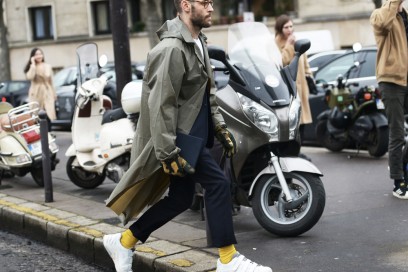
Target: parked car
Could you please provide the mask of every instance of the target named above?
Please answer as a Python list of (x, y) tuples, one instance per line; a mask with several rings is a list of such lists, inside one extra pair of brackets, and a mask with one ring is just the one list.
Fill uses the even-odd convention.
[(325, 91), (322, 87), (323, 83), (335, 84), (337, 78), (340, 74), (344, 76), (346, 72), (356, 61), (360, 62), (358, 68), (351, 71), (348, 81), (348, 83), (358, 83), (358, 86), (349, 86), (354, 93), (360, 88), (364, 86), (371, 86), (378, 87), (375, 74), (376, 60), (377, 49), (374, 47), (366, 47), (357, 52), (349, 51), (330, 60), (317, 70), (314, 76), (318, 87), (318, 94), (310, 94), (309, 100), (313, 121), (313, 123), (305, 125), (303, 141), (307, 144), (317, 144), (315, 132), (315, 127), (318, 115), (328, 108), (325, 101)]
[(311, 71), (312, 71), (314, 75), (318, 69), (322, 67), (326, 63), (331, 60), (341, 55), (345, 54), (348, 50), (334, 50), (332, 51), (326, 51), (313, 54), (309, 56), (308, 55), (308, 60)]
[[(75, 106), (75, 101), (77, 82), (77, 66), (70, 66), (72, 67), (67, 67), (61, 70), (54, 75), (53, 82), (56, 89), (57, 96), (58, 98), (56, 102), (56, 109), (57, 119), (52, 121), (52, 126), (58, 126), (66, 129), (70, 129), (72, 121), (72, 118)], [(110, 62), (101, 69), (101, 70), (109, 79), (108, 83), (104, 90), (104, 94), (111, 98), (114, 108), (118, 107), (116, 89), (116, 76), (113, 62)], [(145, 62), (132, 62), (132, 80), (142, 79), (143, 73)]]
[(23, 104), (27, 101), (28, 96), (28, 92), (30, 85), (30, 81), (26, 80), (16, 80), (12, 81), (4, 81), (0, 82), (0, 93), (1, 101), (6, 102), (8, 102), (14, 106), (19, 106)]

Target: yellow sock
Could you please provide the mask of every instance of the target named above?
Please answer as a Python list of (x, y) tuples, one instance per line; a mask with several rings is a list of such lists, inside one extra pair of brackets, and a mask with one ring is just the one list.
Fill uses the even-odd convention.
[(121, 237), (120, 241), (122, 245), (123, 246), (128, 249), (130, 249), (134, 247), (138, 240), (139, 239), (135, 238), (130, 230), (131, 229), (127, 229), (127, 230), (123, 232)]
[(234, 245), (233, 244), (231, 245), (220, 248), (218, 248), (219, 254), (220, 259), (221, 263), (225, 264), (229, 263), (232, 259), (235, 253), (237, 252)]

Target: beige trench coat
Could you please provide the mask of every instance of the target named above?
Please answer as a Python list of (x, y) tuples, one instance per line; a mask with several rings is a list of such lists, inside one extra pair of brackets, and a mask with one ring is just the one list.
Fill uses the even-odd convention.
[(57, 96), (54, 88), (52, 83), (53, 73), (51, 65), (46, 63), (42, 63), (42, 68), (40, 68), (36, 65), (31, 65), (29, 69), (26, 74), (27, 79), (31, 81), (31, 85), (29, 91), (29, 101), (34, 103), (34, 101), (39, 103), (40, 108), (45, 110), (49, 119), (54, 120), (56, 119), (55, 102)]
[(161, 42), (149, 52), (143, 81), (140, 117), (138, 123), (132, 148), (131, 161), (130, 167), (118, 184), (105, 204), (121, 217), (124, 224), (137, 215), (147, 206), (153, 204), (159, 200), (168, 187), (170, 177), (163, 172), (160, 161), (173, 156), (180, 151), (175, 145), (176, 132), (189, 133), (198, 114), (202, 104), (204, 92), (210, 91), (210, 100), (213, 125), (224, 124), (224, 120), (219, 112), (215, 100), (215, 90), (212, 76), (212, 72), (205, 41), (205, 35), (199, 34), (204, 47), (204, 58), (186, 26), (178, 17), (162, 25), (157, 33)]
[[(301, 101), (301, 117), (300, 124), (307, 124), (312, 123), (312, 117), (309, 102), (309, 90), (308, 85), (306, 79), (306, 75), (312, 75), (306, 54), (303, 54), (300, 58), (299, 62), (297, 78), (296, 82), (297, 90), (299, 96)], [(281, 51), (283, 64), (285, 66), (289, 64), (294, 57), (294, 46), (287, 46), (286, 41), (282, 40), (280, 36), (276, 36), (276, 41), (277, 45)]]

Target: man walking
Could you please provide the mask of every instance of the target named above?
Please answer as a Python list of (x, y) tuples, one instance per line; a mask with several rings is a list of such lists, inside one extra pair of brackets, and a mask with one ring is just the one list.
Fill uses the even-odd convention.
[[(230, 183), (207, 149), (213, 145), (214, 134), (221, 143), (227, 156), (232, 156), (236, 151), (235, 141), (229, 132), (215, 102), (215, 90), (212, 77), (212, 71), (206, 45), (206, 39), (200, 29), (211, 26), (211, 15), (213, 11), (213, 1), (203, 0), (173, 0), (179, 16), (174, 19), (166, 22), (157, 32), (161, 42), (149, 52), (143, 82), (141, 110), (132, 151), (131, 166), (112, 193), (106, 205), (122, 217), (124, 224), (137, 215), (148, 205), (153, 205), (135, 222), (125, 232), (104, 236), (104, 246), (114, 262), (117, 271), (131, 271), (132, 261), (132, 250), (137, 241), (145, 242), (151, 233), (191, 206), (195, 190), (195, 182), (200, 183), (205, 190), (205, 198), (207, 218), (213, 245), (218, 248), (220, 257), (217, 262), (217, 272), (233, 271), (272, 272), (270, 268), (259, 265), (247, 259), (236, 251), (234, 245), (236, 241), (233, 228), (231, 205)], [(180, 154), (180, 148), (176, 146), (176, 138), (179, 133), (187, 134), (202, 139), (203, 145), (195, 147), (200, 151), (196, 165), (192, 166)], [(168, 196), (160, 199), (168, 187)]]
[(408, 67), (408, 51), (407, 32), (408, 26), (406, 10), (402, 6), (404, 0), (389, 0), (384, 3), (382, 7), (377, 9), (372, 13), (370, 21), (373, 27), (378, 49), (377, 58), (376, 74), (382, 96), (389, 125), (389, 160), (390, 178), (394, 180), (393, 196), (402, 199), (408, 199), (407, 188), (407, 182), (404, 177), (403, 153), (402, 151), (404, 144), (404, 111), (408, 113), (408, 89), (407, 85)]

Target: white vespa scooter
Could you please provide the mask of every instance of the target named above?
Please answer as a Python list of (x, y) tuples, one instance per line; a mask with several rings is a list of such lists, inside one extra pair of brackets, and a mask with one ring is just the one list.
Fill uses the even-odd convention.
[[(0, 121), (1, 125), (0, 130), (0, 182), (4, 174), (11, 175), (24, 176), (29, 172), (37, 184), (42, 187), (44, 186), (42, 162), (42, 153), (40, 129), (39, 118), (38, 114), (39, 110), (39, 106), (37, 102), (32, 102), (14, 108), (12, 105), (6, 102), (0, 102)], [(48, 138), (51, 163), (51, 170), (55, 170), (56, 165), (59, 161), (56, 155), (59, 149), (52, 134), (48, 133)]]
[[(109, 98), (103, 95), (103, 90), (108, 80), (103, 75), (96, 78), (101, 62), (98, 66), (97, 46), (93, 43), (87, 43), (77, 48), (79, 76), (78, 83), (78, 94), (72, 125), (72, 139), (73, 143), (66, 152), (68, 158), (66, 169), (69, 178), (75, 185), (87, 189), (97, 188), (103, 182), (106, 176), (113, 181), (117, 183), (129, 167), (130, 151), (135, 131), (135, 125), (131, 119), (132, 112), (139, 112), (140, 108), (141, 88), (141, 82), (132, 82), (127, 84), (122, 93), (122, 107), (111, 111), (111, 103)], [(100, 63), (102, 59), (106, 64), (106, 58), (101, 57)]]

